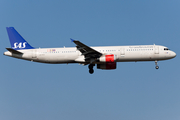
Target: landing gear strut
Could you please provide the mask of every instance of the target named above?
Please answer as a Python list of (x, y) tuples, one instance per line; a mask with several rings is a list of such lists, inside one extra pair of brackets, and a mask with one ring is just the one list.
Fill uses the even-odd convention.
[(89, 64), (88, 69), (89, 67), (89, 73), (92, 74), (94, 73), (93, 67), (96, 65), (93, 64)]
[(157, 60), (155, 60), (155, 66), (156, 64), (155, 68), (158, 69), (159, 69), (159, 65), (158, 67), (157, 63), (158, 65)]

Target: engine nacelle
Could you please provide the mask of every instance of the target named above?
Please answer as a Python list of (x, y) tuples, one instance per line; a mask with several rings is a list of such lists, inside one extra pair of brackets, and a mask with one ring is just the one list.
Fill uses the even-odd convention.
[(116, 56), (112, 54), (108, 55), (104, 55), (99, 58), (99, 61), (102, 62), (106, 62), (111, 63), (115, 62), (116, 58)]
[(101, 69), (106, 70), (116, 69), (116, 62), (108, 62), (101, 64), (97, 64), (97, 69)]

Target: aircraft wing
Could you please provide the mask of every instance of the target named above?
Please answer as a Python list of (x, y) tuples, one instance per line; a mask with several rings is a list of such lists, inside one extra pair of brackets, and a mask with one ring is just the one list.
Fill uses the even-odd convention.
[(78, 50), (83, 54), (81, 55), (84, 55), (86, 60), (89, 59), (94, 58), (98, 58), (103, 55), (102, 54), (102, 53), (99, 52), (84, 44), (79, 41), (71, 39), (71, 41), (75, 43), (77, 46), (76, 46)]

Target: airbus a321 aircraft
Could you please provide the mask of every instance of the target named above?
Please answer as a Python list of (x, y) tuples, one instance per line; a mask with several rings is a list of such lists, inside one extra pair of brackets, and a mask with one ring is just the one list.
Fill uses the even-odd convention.
[(90, 47), (84, 44), (79, 41), (71, 39), (71, 41), (75, 43), (77, 47), (59, 48), (35, 48), (30, 45), (13, 27), (6, 27), (7, 30), (9, 38), (11, 44), (11, 48), (5, 48), (9, 51), (4, 52), (4, 55), (12, 57), (31, 61), (45, 63), (57, 64), (66, 63), (77, 63), (85, 65), (88, 65), (89, 71), (90, 74), (94, 73), (93, 67), (97, 64), (97, 69), (109, 70), (116, 69), (116, 63), (118, 62), (143, 61), (155, 61), (155, 68), (158, 69), (159, 67), (157, 64), (158, 61), (163, 60), (171, 59), (175, 57), (176, 53), (168, 49), (167, 47), (158, 45), (146, 45), (124, 46), (114, 46), (94, 47)]

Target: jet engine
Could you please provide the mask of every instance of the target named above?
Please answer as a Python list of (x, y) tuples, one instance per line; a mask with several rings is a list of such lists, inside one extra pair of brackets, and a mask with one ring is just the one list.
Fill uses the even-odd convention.
[(116, 69), (116, 62), (106, 62), (108, 63), (98, 64), (97, 65), (97, 69), (101, 69), (106, 70)]
[(101, 63), (102, 64), (97, 64), (97, 69), (101, 69), (106, 70), (116, 69), (116, 61), (115, 63), (116, 59), (116, 56), (112, 54), (108, 55), (104, 55), (99, 58), (99, 60)]
[(115, 62), (116, 58), (116, 56), (112, 54), (108, 54), (110, 55), (104, 55), (99, 58), (99, 61), (102, 62), (106, 62), (110, 63)]

